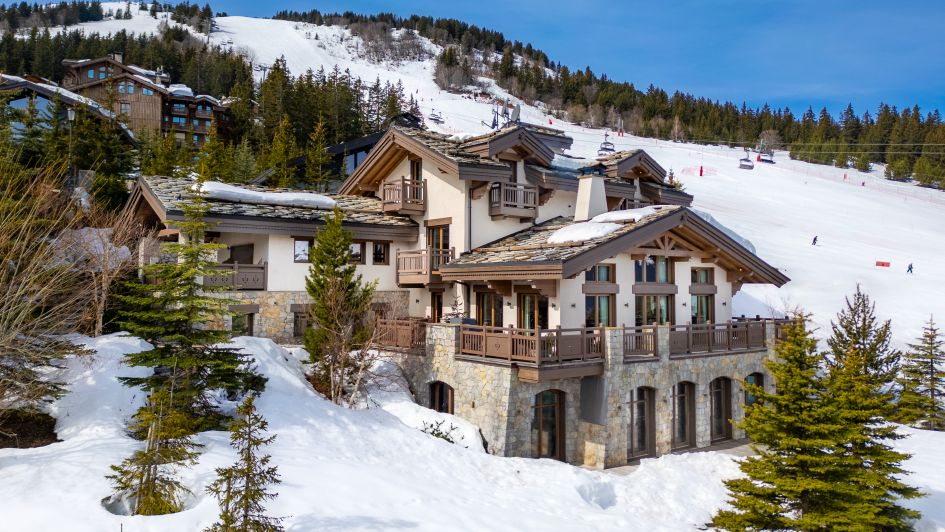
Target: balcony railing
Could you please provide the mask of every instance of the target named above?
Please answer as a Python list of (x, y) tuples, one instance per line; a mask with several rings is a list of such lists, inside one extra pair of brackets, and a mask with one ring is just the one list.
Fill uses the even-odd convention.
[(762, 349), (766, 347), (765, 328), (765, 321), (736, 321), (727, 323), (713, 324), (682, 325), (670, 327), (670, 356), (731, 352), (747, 350)]
[(231, 263), (233, 264), (219, 264), (213, 267), (213, 274), (204, 276), (204, 285), (218, 287), (228, 287), (235, 290), (266, 290), (267, 268), (267, 262), (259, 265)]
[(421, 351), (425, 348), (426, 330), (426, 322), (421, 319), (379, 319), (377, 323), (376, 336), (376, 342), (379, 346), (390, 349), (412, 351)]
[(455, 251), (452, 247), (448, 250), (435, 250), (431, 248), (413, 251), (397, 251), (396, 262), (398, 284), (405, 285), (424, 285), (440, 281), (440, 267), (454, 259)]
[(594, 328), (556, 329), (527, 329), (470, 325), (460, 325), (460, 353), (467, 357), (483, 359), (487, 361), (523, 364), (538, 367), (545, 367), (584, 363), (603, 363), (603, 329)]
[(182, 107), (171, 106), (171, 114), (177, 116), (186, 116), (189, 114), (189, 110), (186, 106)]
[(656, 326), (644, 326), (640, 327), (623, 327), (623, 348), (624, 360), (628, 362), (635, 361), (658, 360), (657, 335), (657, 330)]
[(200, 118), (208, 119), (212, 119), (213, 117), (213, 111), (209, 110), (204, 110), (196, 109), (194, 112), (195, 117)]
[(531, 219), (537, 217), (538, 195), (538, 188), (532, 185), (513, 183), (498, 182), (491, 185), (489, 191), (489, 213), (492, 218), (505, 217), (513, 217), (521, 219)]
[(411, 179), (403, 177), (397, 182), (384, 184), (382, 190), (383, 212), (396, 212), (402, 214), (423, 214), (425, 210), (427, 193), (425, 180), (419, 179)]

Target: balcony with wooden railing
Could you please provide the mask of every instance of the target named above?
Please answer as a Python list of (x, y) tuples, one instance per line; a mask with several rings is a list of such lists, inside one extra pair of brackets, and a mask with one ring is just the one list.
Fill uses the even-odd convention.
[(259, 265), (231, 263), (222, 263), (213, 267), (213, 273), (205, 276), (203, 280), (205, 286), (222, 287), (227, 287), (234, 290), (267, 290), (267, 262)]
[(384, 212), (395, 212), (401, 214), (411, 214), (420, 215), (425, 212), (427, 194), (426, 181), (421, 179), (412, 179), (404, 177), (394, 183), (385, 183), (382, 188), (382, 203)]
[(766, 321), (731, 321), (731, 322), (708, 324), (693, 324), (674, 326), (670, 327), (669, 334), (670, 357), (697, 355), (703, 356), (717, 354), (723, 354), (742, 351), (763, 350), (767, 348), (766, 335)]
[(406, 319), (379, 319), (377, 322), (375, 340), (378, 346), (387, 349), (422, 354), (426, 344), (426, 320), (418, 318), (410, 318)]
[(415, 251), (398, 251), (396, 257), (396, 263), (397, 281), (399, 285), (426, 285), (441, 281), (440, 272), (440, 267), (454, 259), (455, 255), (455, 249), (443, 250), (429, 248)]
[(470, 325), (460, 325), (460, 347), (457, 357), (464, 359), (493, 364), (515, 366), (518, 370), (518, 379), (528, 382), (538, 382), (544, 380), (599, 375), (603, 373), (604, 347), (604, 328), (548, 329), (527, 329)]
[(659, 361), (658, 342), (658, 331), (657, 326), (623, 327), (623, 354), (625, 362), (636, 362)]
[(518, 218), (524, 221), (537, 217), (538, 197), (538, 188), (532, 185), (516, 183), (497, 182), (491, 184), (489, 190), (489, 213), (492, 218)]
[(213, 119), (213, 110), (202, 110), (198, 108), (194, 110), (194, 116), (198, 118), (207, 119)]

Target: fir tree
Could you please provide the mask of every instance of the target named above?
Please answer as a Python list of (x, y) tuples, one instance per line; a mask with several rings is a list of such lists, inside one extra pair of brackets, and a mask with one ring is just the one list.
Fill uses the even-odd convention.
[(214, 127), (197, 153), (197, 173), (205, 180), (228, 182), (232, 181), (232, 158), (227, 148), (219, 139), (216, 132), (216, 128)]
[(172, 177), (179, 175), (180, 159), (180, 153), (173, 135), (159, 135), (145, 137), (143, 144), (141, 166), (142, 174)]
[(786, 339), (775, 346), (776, 358), (765, 363), (777, 385), (777, 391), (772, 393), (759, 386), (746, 384), (746, 391), (757, 398), (757, 402), (747, 407), (745, 418), (740, 424), (753, 443), (753, 448), (757, 454), (741, 462), (739, 467), (746, 476), (724, 482), (730, 491), (733, 510), (721, 510), (713, 519), (712, 525), (725, 530), (815, 530), (836, 528), (845, 521), (843, 517), (856, 493), (845, 480), (849, 469), (836, 457), (835, 446), (842, 429), (836, 419), (836, 406), (826, 400), (827, 386), (819, 371), (821, 358), (817, 353), (817, 342), (805, 328), (804, 320), (799, 317), (786, 330)]
[(256, 161), (249, 143), (248, 139), (245, 139), (233, 148), (231, 178), (234, 183), (246, 183), (257, 176)]
[(136, 416), (133, 429), (147, 434), (145, 448), (136, 451), (118, 466), (111, 466), (113, 473), (107, 477), (112, 481), (115, 492), (111, 499), (123, 505), (130, 515), (160, 515), (182, 511), (183, 497), (191, 492), (175, 477), (177, 469), (194, 465), (197, 458), (199, 445), (193, 442), (190, 435), (193, 431), (192, 421), (175, 407), (175, 376), (169, 380), (167, 388), (156, 390), (149, 395), (147, 406), (141, 409)]
[(325, 216), (325, 226), (316, 232), (313, 246), (310, 251), (310, 269), (306, 281), (306, 290), (313, 301), (309, 313), (309, 321), (313, 326), (305, 331), (305, 345), (316, 366), (315, 377), (317, 386), (336, 403), (342, 399), (345, 367), (350, 352), (367, 340), (371, 333), (365, 319), (377, 281), (364, 283), (351, 262), (351, 234), (342, 227), (343, 214), (337, 207), (331, 216)]
[(834, 450), (836, 460), (841, 461), (849, 472), (844, 475), (847, 486), (854, 491), (848, 498), (848, 508), (839, 516), (843, 519), (835, 528), (850, 530), (907, 530), (912, 528), (911, 521), (920, 517), (919, 512), (900, 506), (899, 500), (921, 497), (919, 490), (899, 480), (904, 474), (901, 464), (909, 455), (895, 451), (890, 443), (904, 437), (896, 431), (896, 427), (885, 420), (884, 416), (890, 409), (891, 394), (885, 391), (884, 386), (869, 369), (876, 355), (853, 345), (839, 362), (831, 367), (828, 382), (828, 401), (837, 407), (837, 422), (843, 429)]
[(289, 162), (299, 155), (293, 131), (288, 116), (284, 115), (274, 135), (268, 151), (267, 163), (273, 172), (270, 182), (271, 186), (282, 187), (288, 187), (293, 185), (295, 180), (295, 168), (290, 166)]
[(320, 190), (325, 190), (332, 177), (329, 167), (331, 163), (331, 157), (326, 150), (327, 145), (325, 137), (325, 127), (323, 122), (319, 121), (309, 136), (306, 151), (305, 174), (307, 186)]
[(832, 334), (827, 343), (830, 349), (826, 360), (830, 366), (844, 366), (846, 358), (853, 356), (863, 366), (863, 371), (875, 383), (877, 391), (889, 391), (898, 373), (901, 353), (890, 346), (891, 338), (891, 324), (889, 320), (879, 323), (875, 315), (875, 304), (871, 302), (868, 296), (858, 287), (852, 299), (846, 298), (846, 308), (839, 313), (835, 322), (831, 322)]
[[(126, 307), (119, 313), (119, 322), (122, 328), (154, 344), (153, 350), (128, 355), (128, 365), (155, 368), (177, 368), (178, 379), (176, 395), (201, 428), (218, 427), (221, 417), (215, 410), (204, 392), (215, 389), (224, 389), (231, 393), (262, 388), (262, 378), (245, 367), (248, 361), (246, 355), (236, 349), (214, 345), (226, 343), (231, 333), (211, 326), (229, 314), (227, 301), (216, 294), (228, 288), (205, 285), (202, 280), (213, 273), (217, 251), (222, 245), (205, 243), (205, 235), (209, 226), (203, 219), (208, 207), (199, 186), (202, 178), (181, 207), (186, 219), (177, 223), (183, 242), (163, 245), (163, 251), (179, 259), (172, 262), (163, 262), (145, 267), (145, 275), (155, 280), (155, 285), (132, 281), (119, 299)], [(166, 371), (156, 371), (149, 376), (121, 378), (124, 383), (147, 390), (156, 390), (166, 386), (169, 378)], [(203, 167), (205, 174), (213, 171)]]
[(280, 483), (276, 466), (270, 466), (271, 455), (260, 455), (260, 449), (274, 441), (275, 435), (265, 436), (269, 424), (255, 409), (253, 396), (249, 395), (237, 409), (237, 416), (230, 428), (230, 442), (237, 454), (237, 462), (229, 467), (216, 469), (217, 479), (207, 487), (207, 491), (217, 497), (221, 510), (218, 522), (208, 528), (206, 532), (277, 532), (283, 530), (280, 518), (267, 517), (264, 513), (264, 503), (278, 495), (267, 490), (269, 486)]
[(901, 389), (896, 409), (896, 419), (901, 422), (935, 430), (945, 430), (945, 352), (939, 332), (932, 318), (930, 318), (917, 342), (909, 345), (910, 349), (905, 353), (901, 376), (899, 382)]

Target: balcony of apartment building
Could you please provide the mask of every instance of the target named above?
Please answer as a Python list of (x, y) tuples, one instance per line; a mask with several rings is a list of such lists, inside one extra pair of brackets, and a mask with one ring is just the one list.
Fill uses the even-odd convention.
[(207, 107), (203, 106), (197, 106), (194, 111), (194, 115), (196, 118), (207, 119), (213, 119), (213, 112), (212, 108)]
[(222, 287), (239, 291), (267, 290), (267, 275), (268, 267), (267, 263), (257, 264), (242, 264), (233, 262), (216, 264), (211, 269), (212, 273), (205, 275), (203, 281), (205, 286)]
[(429, 247), (424, 249), (407, 251), (398, 251), (396, 257), (396, 265), (397, 283), (402, 286), (421, 286), (441, 282), (440, 266), (449, 262), (455, 258), (455, 248), (443, 249)]
[(405, 177), (393, 182), (384, 183), (382, 190), (382, 197), (383, 211), (411, 215), (421, 215), (426, 211), (427, 188), (425, 180)]
[(538, 187), (531, 185), (516, 183), (497, 182), (491, 184), (489, 190), (489, 214), (493, 219), (502, 218), (517, 218), (522, 221), (533, 219), (537, 216), (538, 202)]
[(170, 114), (174, 116), (189, 116), (189, 109), (187, 105), (179, 103), (175, 103), (170, 105)]

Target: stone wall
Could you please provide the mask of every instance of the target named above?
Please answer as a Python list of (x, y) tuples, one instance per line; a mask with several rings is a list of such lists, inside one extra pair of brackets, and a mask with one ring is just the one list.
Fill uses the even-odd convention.
[[(259, 310), (253, 315), (253, 336), (269, 338), (282, 343), (300, 342), (300, 338), (293, 336), (294, 322), (293, 305), (309, 305), (312, 301), (307, 292), (301, 291), (232, 291), (219, 294), (220, 297), (230, 300), (232, 305), (257, 305)], [(408, 301), (408, 291), (376, 291), (372, 302), (385, 304), (395, 308), (406, 308)], [(231, 329), (231, 318), (227, 317), (212, 326)]]
[[(603, 387), (603, 424), (589, 421), (593, 416), (581, 411), (582, 378), (559, 379), (539, 383), (521, 382), (517, 376), (517, 368), (455, 357), (459, 347), (459, 326), (435, 324), (427, 327), (426, 355), (399, 355), (418, 404), (430, 405), (429, 383), (440, 380), (454, 389), (454, 413), (480, 427), (490, 453), (505, 456), (531, 457), (535, 455), (536, 435), (532, 430), (536, 395), (543, 390), (559, 390), (565, 393), (565, 453), (567, 462), (600, 468), (626, 465), (631, 392), (641, 385), (655, 389), (655, 435), (657, 456), (671, 451), (672, 425), (672, 388), (677, 382), (688, 381), (695, 384), (695, 418), (696, 448), (711, 444), (709, 384), (716, 377), (728, 377), (731, 381), (732, 419), (742, 419), (745, 395), (741, 383), (747, 375), (756, 372), (765, 374), (765, 387), (771, 389), (773, 384), (764, 366), (764, 360), (774, 354), (770, 349), (706, 356), (669, 357), (669, 329), (661, 326), (658, 335), (660, 357), (642, 361), (624, 362), (622, 329), (606, 329), (604, 371), (598, 384)], [(767, 331), (769, 346), (773, 345), (773, 325)], [(744, 437), (743, 432), (735, 428), (732, 436), (736, 439)]]

